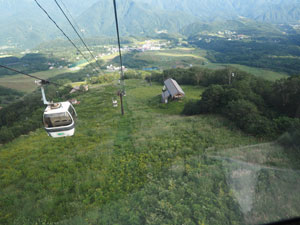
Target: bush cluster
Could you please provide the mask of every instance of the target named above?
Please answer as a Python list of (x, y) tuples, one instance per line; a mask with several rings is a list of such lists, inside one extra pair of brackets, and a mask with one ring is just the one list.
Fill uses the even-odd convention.
[[(300, 129), (300, 76), (294, 76), (273, 82), (261, 79), (241, 71), (234, 71), (229, 68), (221, 70), (213, 71), (195, 68), (186, 70), (181, 69), (175, 72), (173, 77), (181, 84), (197, 84), (209, 87), (203, 92), (201, 100), (194, 102), (190, 102), (186, 104), (182, 114), (188, 115), (192, 115), (204, 113), (217, 113), (225, 116), (236, 123), (239, 128), (250, 134), (259, 136), (276, 137), (283, 133), (292, 130), (296, 130)], [(164, 79), (164, 75), (171, 74), (172, 71), (165, 71), (161, 75), (155, 74), (154, 76), (157, 80)], [(196, 74), (204, 70), (201, 79), (196, 80)], [(189, 81), (185, 81), (184, 74), (184, 70)]]

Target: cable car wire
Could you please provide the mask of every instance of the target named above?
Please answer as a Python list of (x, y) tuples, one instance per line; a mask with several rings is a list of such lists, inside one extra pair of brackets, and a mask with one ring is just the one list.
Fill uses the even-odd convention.
[(97, 69), (91, 64), (90, 63), (90, 62), (86, 57), (76, 45), (66, 34), (59, 26), (49, 14), (39, 3), (37, 0), (34, 0), (38, 6), (48, 17), (55, 25), (62, 33), (68, 40), (76, 49), (83, 57), (89, 64), (90, 65), (95, 69)]
[(60, 0), (61, 3), (67, 12), (67, 14), (72, 18), (70, 19), (74, 22), (72, 23), (76, 25), (74, 26), (79, 30), (83, 37), (85, 36), (83, 32), (81, 30), (79, 26), (76, 22), (72, 15), (68, 9), (63, 1), (64, 0)]
[(6, 66), (0, 65), (1, 68), (5, 68), (6, 69), (17, 73), (22, 74), (29, 77), (42, 81), (42, 84), (53, 84), (58, 86), (62, 86), (62, 85), (46, 80), (32, 75), (25, 73), (24, 72), (13, 69)]
[(63, 14), (73, 29), (74, 31), (77, 35), (81, 41), (92, 57), (95, 61), (99, 68), (101, 72), (102, 73), (100, 64), (98, 62), (96, 58), (91, 51), (81, 36), (78, 32), (77, 30), (72, 23), (64, 11), (61, 7), (59, 3), (58, 4), (57, 0), (54, 0), (56, 4), (59, 8), (60, 10)]
[(115, 19), (116, 24), (117, 38), (118, 42), (119, 54), (121, 69), (121, 79), (122, 81), (124, 77), (123, 64), (122, 58), (121, 47), (120, 40), (119, 29), (118, 18), (117, 13), (116, 2), (117, 1), (113, 0), (114, 5), (114, 9)]
[(121, 112), (123, 116), (124, 114), (123, 99), (124, 93), (125, 95), (124, 78), (123, 63), (122, 59), (121, 46), (120, 41), (119, 28), (117, 12), (116, 0), (113, 0), (114, 8), (115, 21), (117, 34), (118, 46), (119, 50), (120, 64), (121, 76), (120, 74), (121, 90), (119, 92), (120, 99), (121, 105)]

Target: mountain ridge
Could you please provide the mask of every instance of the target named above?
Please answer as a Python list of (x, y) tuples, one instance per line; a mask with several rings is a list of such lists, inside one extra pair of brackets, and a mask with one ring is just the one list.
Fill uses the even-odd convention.
[[(117, 1), (121, 34), (124, 35), (152, 35), (159, 31), (166, 31), (170, 33), (178, 33), (188, 25), (198, 22), (210, 22), (226, 20), (235, 20), (243, 17), (261, 22), (265, 22), (278, 24), (283, 23), (300, 23), (300, 0), (235, 0), (216, 0), (212, 1), (206, 0), (167, 0), (163, 1), (157, 0), (125, 0), (123, 1)], [(11, 45), (17, 45), (18, 47), (31, 48), (43, 42), (63, 37), (57, 29), (40, 9), (36, 5), (33, 0), (0, 0), (0, 28), (2, 31), (0, 38), (0, 46)], [(96, 0), (88, 0), (83, 2), (79, 0), (60, 0), (67, 6), (73, 17), (83, 30), (87, 36), (97, 36), (101, 35), (110, 36), (115, 36), (115, 30), (112, 1), (106, 0), (102, 1)], [(66, 32), (72, 38), (77, 38), (66, 20), (58, 9), (54, 2), (50, 2), (46, 0), (39, 0), (40, 3)]]

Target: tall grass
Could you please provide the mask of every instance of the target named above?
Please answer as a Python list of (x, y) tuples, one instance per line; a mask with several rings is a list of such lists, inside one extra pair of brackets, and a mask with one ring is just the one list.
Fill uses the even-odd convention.
[(187, 117), (179, 115), (185, 102), (197, 98), (204, 89), (186, 86), (182, 86), (187, 96), (180, 102), (172, 102), (166, 106), (159, 103), (162, 85), (158, 84), (149, 85), (143, 80), (126, 80), (125, 116), (120, 116), (120, 108), (112, 108), (112, 98), (116, 96), (118, 87), (114, 85), (99, 85), (95, 88), (91, 88), (89, 92), (78, 97), (81, 104), (76, 107), (78, 118), (75, 137), (56, 139), (48, 138), (46, 133), (41, 129), (19, 138), (8, 144), (0, 146), (0, 224), (7, 224), (79, 224), (163, 224), (225, 224), (243, 224), (243, 219), (239, 207), (226, 182), (226, 175), (220, 162), (206, 158), (207, 152), (259, 143), (259, 139), (243, 134), (229, 121), (219, 116), (209, 115)]

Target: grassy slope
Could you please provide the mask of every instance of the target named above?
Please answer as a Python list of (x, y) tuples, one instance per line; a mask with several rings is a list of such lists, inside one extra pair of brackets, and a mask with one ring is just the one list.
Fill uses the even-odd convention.
[(252, 67), (236, 64), (223, 64), (213, 63), (209, 63), (205, 65), (206, 68), (213, 69), (220, 69), (227, 65), (230, 66), (234, 67), (238, 69), (249, 73), (258, 77), (261, 77), (267, 80), (273, 81), (288, 77), (288, 75), (284, 73), (278, 72), (277, 72), (270, 70)]
[(131, 60), (142, 60), (146, 62), (147, 62), (147, 66), (144, 67), (158, 67), (161, 69), (167, 69), (178, 66), (183, 66), (187, 67), (191, 64), (195, 66), (201, 66), (204, 61), (208, 61), (203, 56), (204, 52), (203, 51), (192, 48), (173, 48), (175, 49), (166, 50), (166, 49), (158, 51), (149, 51), (140, 53), (136, 53), (132, 58)]
[(205, 154), (213, 151), (258, 143), (257, 139), (245, 135), (239, 131), (229, 122), (218, 116), (208, 115), (185, 117), (178, 115), (186, 101), (199, 97), (203, 89), (185, 86), (183, 88), (187, 95), (184, 100), (164, 105), (158, 103), (162, 85), (149, 86), (142, 80), (131, 80), (127, 82), (127, 95), (124, 99), (126, 113), (124, 117), (120, 116), (119, 108), (112, 108), (111, 100), (118, 89), (114, 86), (98, 86), (78, 98), (82, 103), (76, 107), (79, 116), (77, 129), (74, 137), (63, 139), (49, 139), (43, 130), (39, 130), (27, 136), (23, 136), (6, 145), (0, 147), (0, 223), (17, 224), (49, 223), (58, 221), (62, 224), (163, 224), (198, 224), (242, 224), (243, 219), (226, 182), (226, 175), (223, 171), (222, 163), (215, 160), (206, 159)]

